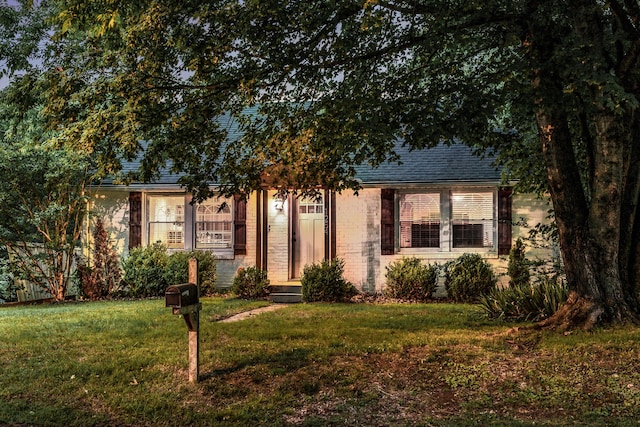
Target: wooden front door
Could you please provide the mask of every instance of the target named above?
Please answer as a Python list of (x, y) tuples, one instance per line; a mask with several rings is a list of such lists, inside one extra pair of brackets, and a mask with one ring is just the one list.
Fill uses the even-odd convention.
[(321, 262), (324, 258), (325, 252), (325, 213), (324, 196), (318, 198), (308, 199), (297, 199), (294, 204), (295, 214), (293, 217), (293, 251), (292, 255), (293, 261), (293, 269), (292, 274), (293, 278), (300, 278), (305, 265)]

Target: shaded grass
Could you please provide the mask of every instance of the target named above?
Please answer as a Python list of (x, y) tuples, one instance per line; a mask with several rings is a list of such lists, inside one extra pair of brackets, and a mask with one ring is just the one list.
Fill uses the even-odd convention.
[(107, 302), (0, 308), (0, 424), (42, 425), (488, 425), (572, 425), (576, 424), (637, 425), (640, 403), (640, 329), (628, 327), (562, 336), (550, 333), (507, 333), (511, 325), (486, 320), (477, 306), (441, 304), (299, 304), (234, 323), (216, 323), (218, 319), (267, 303), (206, 297), (201, 318), (201, 382), (194, 386), (187, 382), (187, 333), (183, 321), (164, 307), (164, 300)]

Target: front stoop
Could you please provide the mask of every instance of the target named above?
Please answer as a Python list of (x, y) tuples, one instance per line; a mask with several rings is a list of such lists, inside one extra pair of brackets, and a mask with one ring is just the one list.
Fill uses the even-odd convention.
[(302, 292), (300, 284), (278, 284), (274, 285), (270, 285), (270, 291), (269, 298), (271, 302), (276, 303), (298, 303), (302, 302)]

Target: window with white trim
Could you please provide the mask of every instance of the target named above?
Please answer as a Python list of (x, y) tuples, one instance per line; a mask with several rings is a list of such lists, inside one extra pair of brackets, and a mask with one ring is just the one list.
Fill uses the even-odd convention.
[(147, 244), (162, 242), (169, 250), (188, 250), (192, 249), (209, 250), (223, 257), (233, 257), (234, 251), (234, 200), (230, 198), (209, 199), (199, 204), (190, 205), (190, 196), (183, 194), (147, 194)]
[(451, 197), (451, 209), (452, 243), (452, 248), (492, 248), (494, 245), (495, 223), (494, 218), (494, 196), (493, 192), (452, 192)]
[(148, 201), (148, 240), (150, 244), (160, 242), (164, 244), (170, 249), (183, 249), (185, 246), (185, 216), (184, 214), (185, 202), (184, 196), (164, 196), (149, 196)]
[(396, 199), (396, 243), (402, 251), (411, 251), (415, 249), (429, 249), (433, 251), (451, 251), (471, 249), (488, 250), (495, 249), (496, 235), (496, 203), (495, 191), (491, 189), (465, 190), (407, 191), (398, 191)]
[(233, 219), (231, 210), (232, 200), (222, 199), (211, 199), (195, 206), (195, 249), (231, 249), (233, 246), (233, 230), (232, 221)]
[(423, 247), (432, 248), (440, 248), (440, 226), (441, 222), (440, 201), (440, 193), (420, 193), (418, 194), (402, 194), (399, 201), (400, 223), (400, 248), (419, 248)]

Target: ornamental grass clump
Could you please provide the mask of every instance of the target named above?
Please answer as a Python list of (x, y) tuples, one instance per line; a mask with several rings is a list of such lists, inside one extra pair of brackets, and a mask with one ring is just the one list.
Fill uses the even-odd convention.
[(302, 299), (306, 302), (337, 302), (347, 300), (356, 294), (357, 292), (351, 283), (344, 279), (343, 275), (344, 269), (344, 260), (337, 258), (333, 260), (325, 260), (320, 263), (304, 266), (303, 273), (301, 278), (302, 294)]
[(267, 272), (256, 267), (254, 266), (245, 268), (240, 267), (237, 271), (232, 283), (231, 292), (241, 299), (253, 299), (266, 298), (269, 294), (269, 288), (270, 282), (267, 276)]
[(555, 279), (547, 275), (541, 275), (536, 278), (535, 282), (527, 285), (513, 286), (502, 289), (495, 289), (488, 294), (481, 297), (478, 302), (489, 318), (517, 321), (540, 321), (553, 315), (566, 300), (568, 296), (568, 290), (564, 280)]
[(439, 269), (437, 265), (425, 265), (417, 257), (408, 257), (392, 262), (386, 269), (386, 283), (385, 294), (391, 298), (403, 299), (423, 302), (429, 300), (436, 288), (439, 273)]
[(445, 266), (445, 285), (448, 295), (456, 302), (477, 302), (482, 295), (489, 293), (496, 287), (497, 279), (490, 264), (486, 261), (478, 254), (463, 254), (458, 258), (448, 262)]

